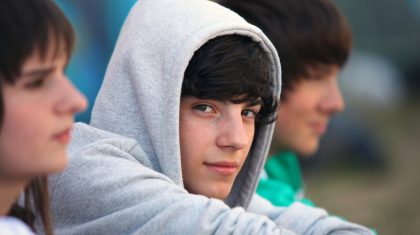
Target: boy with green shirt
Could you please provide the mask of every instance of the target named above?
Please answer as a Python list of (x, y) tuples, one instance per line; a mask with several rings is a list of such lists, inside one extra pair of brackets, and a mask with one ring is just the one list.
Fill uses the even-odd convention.
[(300, 169), (296, 155), (309, 156), (318, 149), (319, 140), (326, 130), (329, 119), (334, 114), (343, 110), (344, 104), (337, 82), (337, 77), (349, 54), (351, 47), (351, 35), (345, 19), (331, 1), (327, 0), (225, 0), (220, 3), (236, 12), (252, 24), (262, 29), (273, 43), (277, 50), (282, 64), (283, 80), (282, 92), (274, 136), (271, 148), (272, 155), (268, 160), (265, 166), (265, 171), (262, 176), (256, 192), (276, 206), (287, 206), (297, 200), (309, 205), (313, 204), (303, 197), (303, 186)]

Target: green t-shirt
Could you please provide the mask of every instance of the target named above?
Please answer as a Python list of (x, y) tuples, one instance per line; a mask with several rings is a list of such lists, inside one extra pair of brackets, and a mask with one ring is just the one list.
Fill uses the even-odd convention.
[(269, 157), (264, 168), (265, 172), (261, 177), (257, 189), (257, 194), (270, 201), (273, 205), (280, 206), (287, 206), (296, 201), (299, 201), (307, 205), (313, 206), (313, 203), (309, 200), (303, 197), (303, 185), (300, 168), (296, 155), (291, 152), (279, 152), (273, 156)]
[[(296, 155), (292, 152), (280, 152), (270, 157), (269, 157), (264, 167), (264, 172), (260, 179), (257, 189), (257, 194), (271, 202), (273, 205), (280, 206), (288, 206), (294, 202), (299, 201), (310, 206), (316, 206), (308, 199), (303, 196), (303, 184), (300, 167)], [(371, 228), (371, 231), (375, 234), (377, 234), (376, 230)]]

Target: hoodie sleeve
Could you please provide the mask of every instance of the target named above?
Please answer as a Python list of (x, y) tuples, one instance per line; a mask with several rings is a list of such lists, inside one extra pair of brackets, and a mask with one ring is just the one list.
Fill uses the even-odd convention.
[(130, 153), (112, 145), (108, 144), (85, 150), (71, 157), (69, 165), (65, 172), (50, 179), (51, 214), (54, 222), (54, 230), (56, 234), (224, 234), (277, 234), (288, 235), (295, 234), (277, 226), (266, 217), (245, 212), (242, 208), (231, 209), (220, 200), (212, 199), (197, 195), (190, 194), (181, 187), (177, 186), (167, 177), (139, 163)]
[(298, 234), (311, 235), (322, 235), (326, 234), (333, 235), (339, 235), (344, 234), (349, 235), (364, 234), (369, 235), (373, 234), (370, 230), (362, 226), (346, 221), (334, 216), (329, 216), (325, 210), (308, 206), (298, 202), (293, 203), (288, 207), (279, 207), (273, 206), (270, 202), (255, 194), (248, 209), (248, 211), (258, 214), (265, 215), (275, 222), (277, 225), (292, 231)]

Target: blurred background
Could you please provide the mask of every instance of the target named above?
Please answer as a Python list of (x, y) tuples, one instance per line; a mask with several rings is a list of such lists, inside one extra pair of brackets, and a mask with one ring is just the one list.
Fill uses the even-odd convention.
[[(379, 234), (420, 234), (420, 153), (420, 47), (420, 0), (375, 0), (363, 1), (333, 0), (347, 17), (353, 33), (353, 49), (351, 57), (340, 76), (340, 83), (346, 103), (346, 111), (338, 115), (332, 120), (327, 133), (322, 140), (321, 148), (313, 157), (301, 159), (306, 187), (306, 194), (315, 204), (349, 220), (375, 228)], [(78, 38), (76, 49), (67, 70), (68, 75), (79, 89), (86, 95), (90, 102), (90, 108), (77, 117), (77, 121), (88, 122), (95, 97), (98, 91), (119, 32), (125, 18), (135, 0), (56, 0), (75, 27)]]
[(59, 5), (69, 19), (76, 31), (76, 47), (66, 71), (67, 75), (88, 99), (89, 103), (88, 109), (76, 117), (76, 121), (89, 122), (94, 100), (98, 92), (121, 27), (131, 7), (137, 0), (56, 0), (55, 2)]

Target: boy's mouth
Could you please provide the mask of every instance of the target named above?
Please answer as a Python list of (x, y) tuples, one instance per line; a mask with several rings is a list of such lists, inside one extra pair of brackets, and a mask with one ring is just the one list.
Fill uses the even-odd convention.
[(237, 162), (233, 161), (221, 161), (217, 162), (204, 162), (204, 165), (211, 171), (221, 175), (228, 176), (233, 175), (236, 171), (238, 169), (239, 165)]

